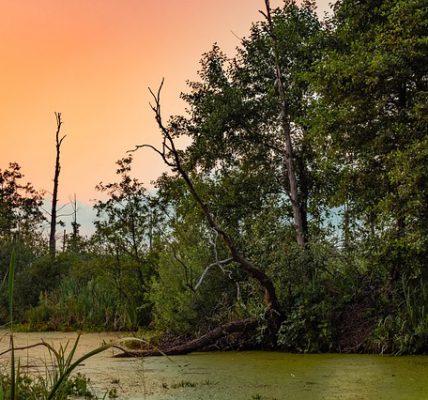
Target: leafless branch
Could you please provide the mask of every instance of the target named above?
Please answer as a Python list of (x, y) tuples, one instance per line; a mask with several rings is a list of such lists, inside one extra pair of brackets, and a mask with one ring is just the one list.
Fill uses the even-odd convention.
[(232, 35), (236, 37), (234, 38), (236, 38), (240, 41), (242, 42), (243, 38), (238, 36), (232, 29), (231, 31)]
[(48, 215), (51, 216), (51, 213), (43, 207), (39, 207)]
[(197, 290), (202, 283), (205, 277), (211, 268), (217, 266), (224, 272), (225, 272), (223, 266), (231, 263), (235, 260), (231, 257), (224, 260), (216, 261), (208, 265), (204, 270), (196, 285), (195, 286), (195, 290)]
[(151, 149), (161, 156), (163, 160), (168, 166), (173, 167), (173, 163), (172, 165), (168, 160), (164, 148), (163, 151), (161, 151), (159, 149), (152, 145), (148, 144), (143, 144), (141, 145), (136, 145), (134, 149), (126, 151), (128, 152), (126, 153), (131, 153), (136, 151), (142, 148), (149, 148)]
[(37, 347), (43, 346), (49, 349), (51, 349), (51, 346), (45, 342), (43, 341), (31, 345), (20, 347), (18, 347), (10, 348), (0, 353), (0, 357), (12, 351), (12, 350), (17, 351), (26, 350)]
[(57, 216), (58, 218), (63, 217), (69, 217), (73, 215), (74, 214), (72, 211), (71, 213), (59, 214), (57, 214)]
[(65, 204), (60, 207), (56, 209), (58, 210), (56, 211), (61, 211), (62, 210), (70, 204)]

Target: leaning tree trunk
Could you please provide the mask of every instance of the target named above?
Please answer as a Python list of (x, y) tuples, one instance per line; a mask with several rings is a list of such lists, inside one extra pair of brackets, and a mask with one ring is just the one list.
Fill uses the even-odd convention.
[[(180, 152), (176, 148), (173, 138), (173, 131), (168, 127), (163, 124), (161, 113), (160, 95), (164, 80), (163, 79), (156, 95), (151, 91), (155, 104), (151, 106), (155, 114), (155, 117), (163, 137), (162, 149), (160, 150), (153, 146), (147, 144), (136, 146), (136, 150), (142, 147), (148, 147), (152, 149), (160, 155), (166, 165), (179, 174), (185, 183), (190, 193), (195, 201), (202, 211), (208, 224), (220, 237), (230, 253), (231, 259), (239, 265), (242, 270), (250, 277), (257, 281), (263, 292), (263, 299), (266, 310), (265, 317), (269, 327), (269, 331), (273, 343), (275, 340), (276, 334), (283, 319), (281, 308), (277, 297), (275, 288), (271, 279), (267, 276), (265, 272), (255, 266), (244, 254), (238, 247), (233, 240), (216, 219), (213, 213), (208, 205), (197, 191), (189, 174), (183, 165)], [(164, 351), (168, 354), (183, 354), (204, 346), (222, 336), (235, 332), (239, 332), (245, 327), (254, 326), (257, 321), (252, 320), (234, 321), (213, 330), (202, 337), (182, 346)]]

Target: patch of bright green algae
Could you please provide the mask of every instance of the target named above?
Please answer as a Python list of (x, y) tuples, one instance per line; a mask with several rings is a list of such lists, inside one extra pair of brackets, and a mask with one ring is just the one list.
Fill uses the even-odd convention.
[(428, 400), (428, 356), (393, 357), (370, 355), (347, 355), (327, 354), (303, 355), (269, 352), (230, 352), (228, 353), (197, 353), (187, 356), (167, 358), (148, 358), (143, 361), (145, 394), (130, 397), (134, 400), (146, 399), (155, 400), (205, 400), (209, 399), (224, 400), (283, 400), (322, 400)]

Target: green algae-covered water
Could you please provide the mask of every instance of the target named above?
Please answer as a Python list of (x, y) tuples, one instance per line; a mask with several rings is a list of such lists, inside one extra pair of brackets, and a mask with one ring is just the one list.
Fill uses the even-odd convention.
[[(148, 398), (157, 400), (170, 399), (179, 400), (214, 399), (223, 400), (234, 399), (238, 400), (261, 399), (314, 400), (319, 399), (334, 400), (338, 399), (345, 400), (369, 399), (378, 400), (397, 400), (428, 399), (428, 357), (419, 356), (413, 357), (387, 357), (367, 355), (337, 355), (333, 354), (313, 355), (301, 355), (267, 352), (244, 352), (240, 353), (204, 353), (172, 358), (173, 363), (167, 359), (145, 360), (147, 382), (159, 380), (165, 389), (161, 391), (155, 389), (150, 396), (151, 386), (147, 387)], [(144, 396), (135, 396), (131, 399), (144, 399)]]
[[(101, 398), (110, 390), (117, 393), (118, 399), (135, 400), (257, 400), (370, 400), (428, 400), (428, 356), (395, 357), (371, 355), (346, 355), (328, 354), (302, 355), (272, 352), (195, 353), (185, 356), (134, 359), (112, 358), (115, 351), (110, 350), (85, 361), (79, 370), (90, 378), (95, 390)], [(36, 347), (19, 353), (21, 371), (32, 374), (45, 373), (48, 358), (45, 347)], [(49, 332), (45, 333), (15, 333), (16, 346), (24, 346), (36, 343), (42, 338), (56, 347), (76, 339), (76, 333)], [(117, 334), (92, 334), (82, 334), (76, 357), (97, 347), (104, 341), (116, 340)], [(0, 335), (0, 352), (8, 347), (7, 333)], [(8, 356), (0, 356), (0, 368), (7, 366)]]

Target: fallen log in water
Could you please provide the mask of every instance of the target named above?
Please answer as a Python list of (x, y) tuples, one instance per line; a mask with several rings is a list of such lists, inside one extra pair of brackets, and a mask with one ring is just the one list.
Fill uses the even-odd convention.
[(159, 349), (136, 351), (131, 351), (119, 346), (113, 346), (123, 352), (112, 356), (115, 358), (138, 357), (146, 357), (166, 355), (182, 355), (197, 351), (212, 344), (217, 340), (221, 338), (234, 333), (243, 332), (248, 329), (256, 328), (258, 321), (252, 318), (230, 322), (216, 328), (197, 338), (182, 344), (163, 349)]

